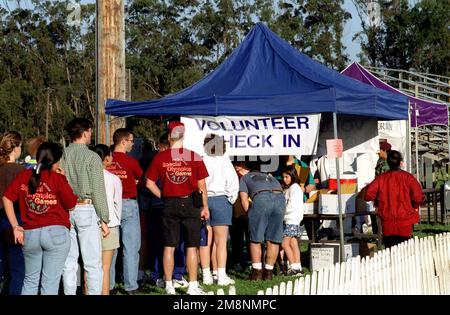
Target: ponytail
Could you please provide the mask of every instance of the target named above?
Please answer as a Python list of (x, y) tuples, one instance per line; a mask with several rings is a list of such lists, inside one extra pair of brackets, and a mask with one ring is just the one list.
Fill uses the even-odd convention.
[(62, 151), (58, 144), (50, 142), (45, 142), (39, 146), (37, 153), (37, 163), (34, 167), (30, 178), (28, 184), (29, 194), (35, 194), (40, 184), (42, 170), (51, 170), (53, 165), (59, 161), (62, 155)]
[(28, 186), (30, 194), (35, 194), (38, 187), (39, 187), (41, 176), (41, 169), (43, 165), (42, 163), (39, 163), (34, 166), (33, 171), (28, 183)]

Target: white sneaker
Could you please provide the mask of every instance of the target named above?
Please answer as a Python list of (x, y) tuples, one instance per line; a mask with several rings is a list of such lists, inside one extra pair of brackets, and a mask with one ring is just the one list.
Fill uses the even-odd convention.
[(225, 275), (223, 276), (218, 276), (218, 279), (217, 284), (220, 286), (226, 286), (230, 285), (235, 284), (235, 281), (228, 276), (229, 275)]
[(203, 284), (206, 285), (212, 285), (213, 283), (213, 278), (211, 274), (204, 274), (203, 277)]
[(157, 279), (156, 284), (157, 287), (160, 288), (164, 288), (165, 286), (165, 282), (164, 280), (160, 278), (161, 279)]
[(175, 289), (172, 285), (171, 287), (166, 287), (165, 290), (166, 294), (170, 295), (174, 295), (176, 294)]
[(187, 280), (185, 280), (182, 276), (181, 280), (173, 279), (173, 283), (175, 288), (185, 288), (189, 286), (189, 284)]
[(189, 286), (188, 291), (187, 289), (187, 294), (190, 295), (206, 295), (206, 294), (201, 288), (197, 286), (198, 287)]

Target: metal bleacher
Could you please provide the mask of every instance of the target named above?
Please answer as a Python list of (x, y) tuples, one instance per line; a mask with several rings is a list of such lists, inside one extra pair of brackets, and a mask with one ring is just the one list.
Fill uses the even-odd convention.
[[(442, 191), (431, 192), (435, 189), (436, 179), (437, 165), (441, 165), (449, 174), (449, 132), (446, 126), (434, 126), (429, 126), (411, 127), (411, 133), (412, 173), (416, 174), (416, 159), (415, 155), (417, 142), (417, 149), (419, 157), (419, 167), (420, 179), (424, 188), (429, 192), (427, 202), (427, 206), (421, 211), (424, 213), (423, 220), (427, 222), (450, 224), (450, 209), (446, 209)], [(423, 99), (443, 103), (450, 107), (450, 77), (425, 73), (402, 70), (384, 68), (365, 66), (370, 72), (388, 84), (409, 95)]]

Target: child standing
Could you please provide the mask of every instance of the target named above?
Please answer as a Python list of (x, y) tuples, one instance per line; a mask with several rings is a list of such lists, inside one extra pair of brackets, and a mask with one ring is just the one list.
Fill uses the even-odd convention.
[(106, 191), (110, 222), (108, 224), (111, 233), (105, 238), (102, 239), (102, 258), (103, 278), (102, 295), (109, 295), (110, 291), (110, 270), (114, 253), (120, 246), (120, 230), (119, 230), (122, 213), (122, 184), (120, 178), (106, 170), (107, 167), (111, 166), (113, 159), (111, 151), (108, 146), (102, 144), (94, 146), (93, 151), (99, 155), (102, 160), (104, 168), (104, 174)]
[[(25, 170), (16, 177), (4, 194), (3, 203), (9, 221), (13, 228), (15, 242), (23, 245), (23, 252), (25, 263), (25, 277), (22, 289), (22, 295), (37, 295), (39, 290), (42, 295), (57, 295), (60, 281), (66, 259), (69, 253), (71, 243), (69, 233), (70, 226), (69, 211), (73, 209), (77, 202), (77, 198), (64, 175), (56, 173), (59, 168), (59, 161), (62, 155), (62, 151), (58, 144), (47, 142), (40, 145), (37, 154), (37, 164), (33, 170)], [(14, 211), (13, 202), (19, 201), (20, 214), (23, 223), (20, 227)]]
[(297, 172), (294, 166), (290, 166), (285, 169), (282, 174), (284, 191), (286, 200), (286, 209), (284, 219), (284, 227), (282, 247), (285, 252), (290, 265), (290, 269), (287, 274), (290, 275), (303, 274), (300, 258), (300, 252), (297, 239), (300, 235), (299, 226), (303, 218), (303, 191), (299, 185), (298, 182)]

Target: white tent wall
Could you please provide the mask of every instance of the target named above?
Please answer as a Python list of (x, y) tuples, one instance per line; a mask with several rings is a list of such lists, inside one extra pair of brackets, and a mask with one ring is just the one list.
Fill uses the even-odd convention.
[[(338, 115), (338, 137), (343, 140), (343, 148), (344, 146), (341, 174), (348, 172), (356, 173), (358, 178), (358, 189), (360, 190), (374, 179), (374, 172), (376, 164), (378, 158), (377, 153), (379, 146), (378, 127), (378, 123), (377, 119), (358, 116)], [(318, 156), (326, 155), (326, 139), (334, 139), (333, 130), (333, 122), (326, 115), (322, 114), (318, 145)], [(330, 168), (335, 169), (331, 164), (334, 164), (334, 161), (330, 161)]]
[(392, 145), (392, 149), (401, 152), (404, 159), (405, 164), (403, 169), (407, 170), (409, 168), (406, 164), (407, 159), (407, 155), (409, 154), (407, 146), (407, 138), (406, 127), (407, 121), (403, 120), (399, 120), (395, 121), (378, 121), (378, 127), (379, 139), (385, 139)]

